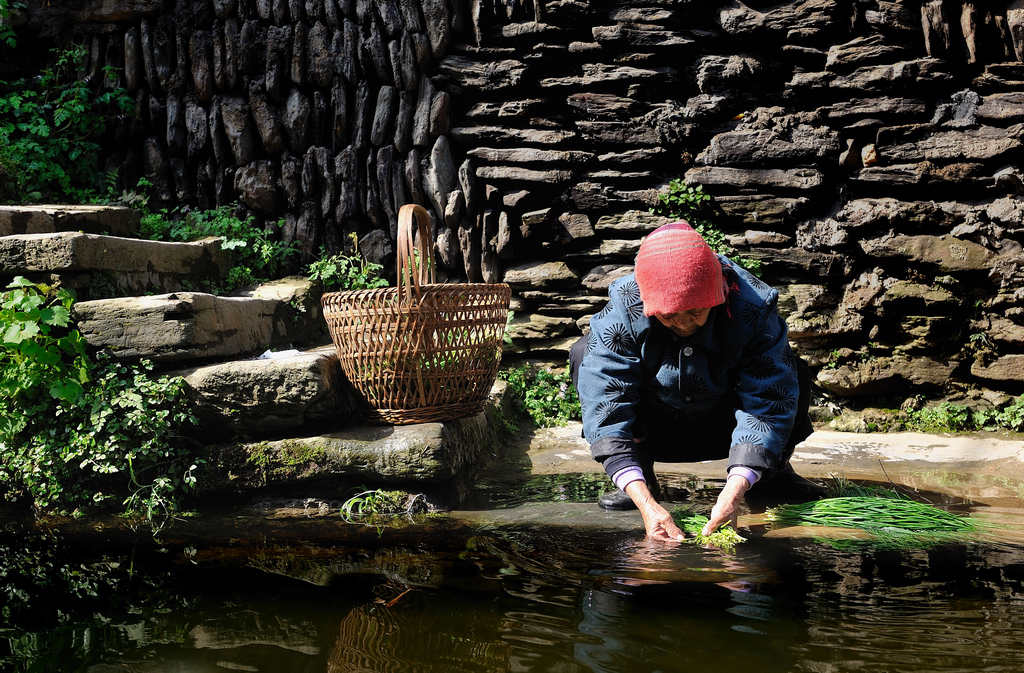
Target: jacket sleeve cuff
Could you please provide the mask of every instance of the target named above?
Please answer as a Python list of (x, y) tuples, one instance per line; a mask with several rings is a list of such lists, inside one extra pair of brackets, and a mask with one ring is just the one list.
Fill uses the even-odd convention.
[(748, 482), (748, 486), (753, 486), (760, 478), (760, 473), (759, 471), (743, 466), (737, 465), (732, 467), (728, 471), (728, 477), (735, 475), (741, 476)]
[(611, 478), (616, 487), (624, 492), (627, 486), (634, 481), (642, 481), (646, 482), (642, 469), (638, 467), (627, 467), (617, 471)]
[(729, 470), (736, 466), (740, 466), (759, 471), (772, 471), (778, 468), (778, 458), (762, 446), (748, 442), (744, 442), (731, 447), (729, 454), (728, 465)]

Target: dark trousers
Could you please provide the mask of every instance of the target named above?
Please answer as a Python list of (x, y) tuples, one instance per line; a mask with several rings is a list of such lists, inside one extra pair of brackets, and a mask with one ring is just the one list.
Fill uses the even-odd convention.
[[(680, 427), (676, 422), (659, 423), (659, 419), (665, 415), (643, 408), (643, 402), (638, 410), (638, 425), (635, 439), (637, 450), (643, 460), (645, 471), (650, 471), (654, 461), (669, 462), (692, 462), (721, 459), (728, 457), (735, 425), (735, 406), (731, 400), (725, 400), (722, 405), (699, 423), (699, 427)], [(783, 451), (781, 468), (786, 471), (795, 446), (811, 434), (813, 427), (808, 413), (810, 398), (810, 378), (808, 366), (802, 359), (797, 358), (797, 368), (799, 391), (796, 421)], [(587, 337), (582, 337), (570, 349), (570, 372), (573, 385), (578, 389), (579, 368), (587, 349)]]

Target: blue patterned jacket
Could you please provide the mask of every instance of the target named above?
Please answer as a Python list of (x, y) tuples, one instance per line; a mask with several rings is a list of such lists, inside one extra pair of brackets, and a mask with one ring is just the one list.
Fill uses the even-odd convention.
[(728, 458), (730, 468), (737, 465), (768, 472), (780, 468), (796, 416), (799, 393), (796, 359), (788, 343), (786, 325), (776, 311), (778, 292), (726, 258), (719, 256), (729, 290), (725, 303), (712, 309), (706, 324), (691, 337), (678, 337), (654, 318), (646, 318), (634, 275), (629, 275), (610, 284), (608, 304), (592, 318), (588, 346), (579, 371), (578, 387), (582, 404), (584, 433), (595, 459), (602, 462), (609, 476), (626, 467), (641, 465), (633, 437), (645, 432), (637, 421), (639, 414), (669, 422), (681, 444), (698, 433), (727, 405), (725, 420), (734, 426)]

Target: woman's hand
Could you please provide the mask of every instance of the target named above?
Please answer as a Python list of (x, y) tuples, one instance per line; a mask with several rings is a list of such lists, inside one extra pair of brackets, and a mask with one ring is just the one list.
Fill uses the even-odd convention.
[(732, 524), (735, 529), (737, 525), (737, 508), (740, 500), (748, 489), (750, 485), (742, 475), (733, 475), (728, 478), (726, 483), (719, 495), (717, 501), (710, 514), (708, 523), (703, 528), (702, 535), (707, 536), (716, 530), (723, 524), (727, 522)]
[(663, 541), (682, 541), (685, 537), (683, 533), (675, 523), (668, 511), (654, 499), (644, 481), (638, 480), (632, 482), (626, 486), (626, 492), (637, 506), (643, 519), (647, 536), (652, 539)]

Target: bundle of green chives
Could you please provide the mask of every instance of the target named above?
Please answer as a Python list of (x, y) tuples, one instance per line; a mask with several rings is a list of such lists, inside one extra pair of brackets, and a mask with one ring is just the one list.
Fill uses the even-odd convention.
[(725, 524), (707, 536), (702, 535), (703, 528), (709, 520), (707, 516), (696, 514), (686, 508), (675, 508), (671, 513), (675, 522), (686, 534), (694, 536), (685, 541), (700, 545), (711, 545), (725, 552), (730, 553), (734, 551), (736, 544), (747, 541), (729, 524)]
[(888, 547), (925, 547), (938, 543), (962, 539), (965, 535), (978, 529), (978, 523), (971, 518), (957, 515), (930, 505), (909, 500), (885, 497), (858, 496), (831, 498), (807, 503), (784, 505), (765, 512), (768, 520), (786, 526), (795, 525), (855, 528), (869, 531), (878, 543)]

